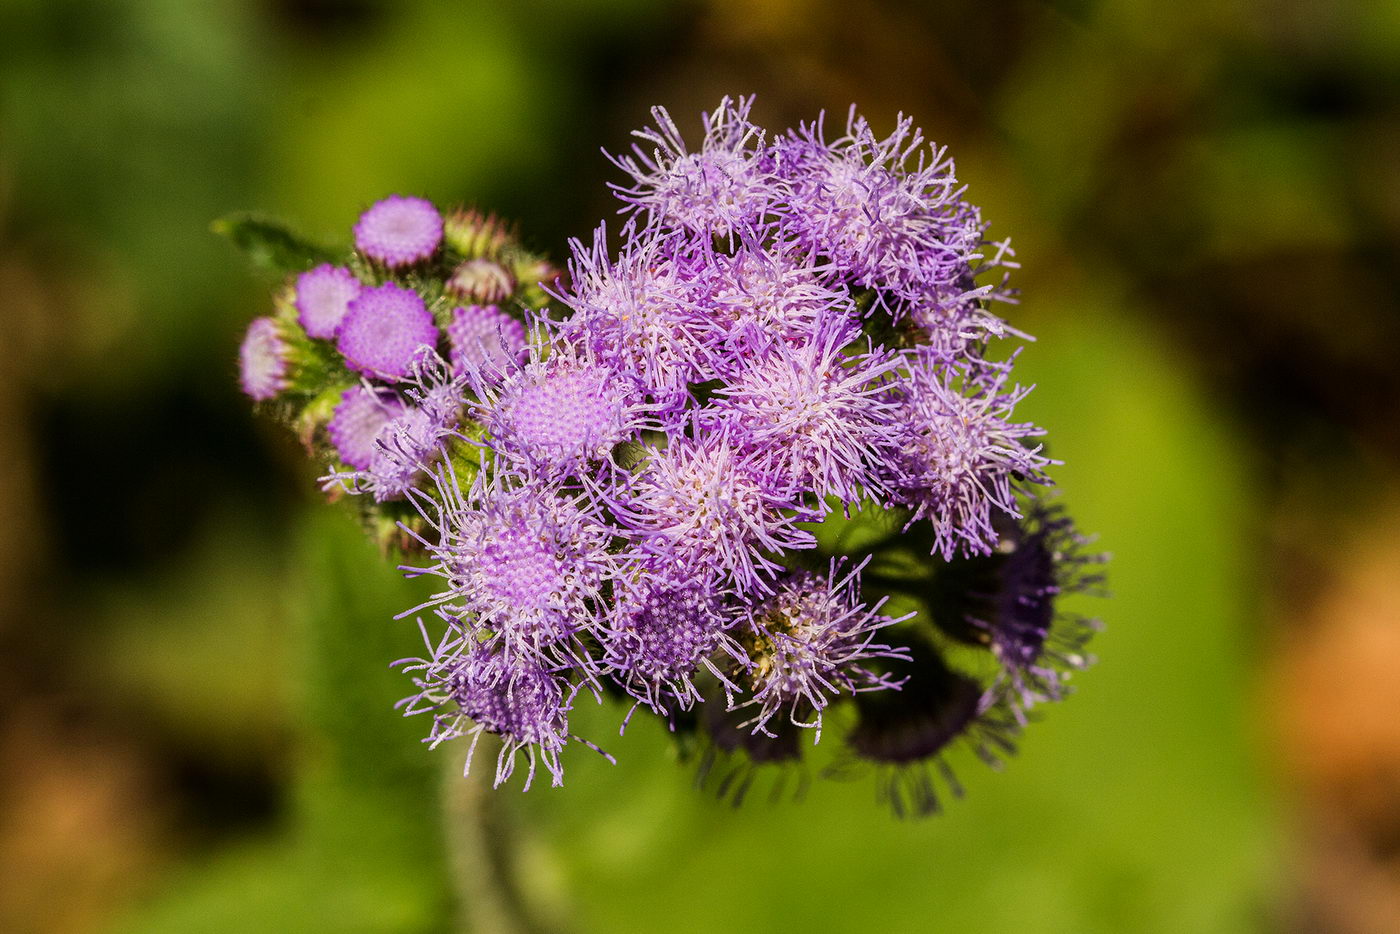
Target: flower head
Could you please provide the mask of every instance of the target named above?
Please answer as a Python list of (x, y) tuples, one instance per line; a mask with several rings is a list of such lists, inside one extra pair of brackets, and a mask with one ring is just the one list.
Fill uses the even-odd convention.
[(794, 346), (779, 342), (768, 355), (753, 362), (730, 383), (716, 391), (716, 402), (701, 413), (702, 422), (724, 421), (730, 425), (737, 444), (781, 480), (824, 499), (833, 496), (850, 503), (883, 486), (877, 465), (888, 456), (901, 427), (898, 406), (887, 391), (903, 360), (893, 351), (868, 347), (862, 352), (848, 352), (859, 333), (852, 319), (831, 314), (816, 325), (810, 341)]
[(898, 816), (931, 814), (940, 809), (937, 779), (959, 797), (963, 790), (945, 756), (957, 744), (967, 745), (988, 766), (999, 769), (1005, 757), (1014, 753), (1020, 728), (993, 692), (985, 690), (976, 680), (951, 669), (931, 646), (916, 642), (907, 647), (912, 661), (900, 691), (864, 694), (857, 698), (858, 720), (845, 739), (851, 761), (846, 766), (862, 764), (877, 768), (879, 793)]
[(704, 699), (693, 679), (704, 670), (732, 690), (736, 690), (712, 660), (719, 654), (734, 663), (747, 664), (738, 644), (729, 633), (738, 618), (703, 574), (695, 574), (667, 565), (637, 568), (632, 575), (619, 577), (614, 589), (614, 607), (603, 635), (604, 661), (624, 690), (658, 714), (667, 715)]
[(699, 150), (689, 151), (675, 122), (663, 107), (651, 109), (656, 126), (632, 134), (653, 148), (649, 153), (643, 145), (633, 144), (633, 154), (608, 157), (632, 178), (632, 186), (611, 185), (619, 199), (651, 223), (678, 226), (704, 235), (733, 233), (755, 222), (770, 210), (779, 182), (772, 172), (763, 143), (763, 132), (748, 119), (753, 97), (732, 100), (726, 96), (714, 112), (703, 115), (703, 136)]
[(415, 570), (441, 576), (448, 586), (432, 600), (476, 632), (497, 635), (502, 652), (508, 657), (527, 656), (555, 665), (593, 667), (578, 639), (600, 627), (597, 609), (603, 586), (612, 574), (616, 561), (608, 548), (610, 533), (593, 502), (530, 474), (478, 473), (470, 489), (463, 492), (448, 464), (434, 469), (437, 514), (429, 515), (437, 540), (424, 542), (435, 565)]
[(454, 309), (447, 331), (452, 366), (455, 373), (464, 374), (475, 372), (489, 375), (508, 371), (512, 364), (520, 363), (527, 350), (527, 342), (524, 324), (502, 311), (495, 305), (469, 305)]
[(952, 281), (975, 259), (984, 228), (978, 209), (962, 200), (963, 190), (943, 149), (926, 148), (922, 136), (908, 117), (901, 116), (893, 133), (884, 139), (876, 136), (865, 119), (851, 110), (845, 135), (828, 144), (821, 120), (795, 131), (776, 145), (777, 170), (791, 187), (785, 220), (791, 236), (815, 253), (828, 259), (842, 278), (857, 286), (889, 291), (899, 298), (918, 299), (934, 286)]
[(444, 221), (432, 203), (422, 198), (393, 195), (377, 202), (362, 214), (354, 228), (355, 248), (369, 258), (392, 268), (405, 266), (428, 259), (436, 252), (443, 238)]
[(665, 449), (651, 449), (643, 467), (627, 482), (605, 493), (620, 526), (630, 534), (639, 553), (686, 568), (711, 568), (719, 575), (720, 585), (742, 591), (769, 591), (771, 577), (784, 569), (776, 559), (785, 550), (813, 547), (814, 539), (797, 523), (815, 516), (794, 495), (789, 485), (764, 474), (761, 468), (746, 458), (723, 430), (706, 432), (696, 441), (677, 435)]
[(991, 555), (972, 557), (951, 565), (944, 573), (952, 577), (953, 586), (941, 587), (944, 615), (956, 613), (973, 634), (987, 641), (1002, 667), (1013, 711), (1019, 716), (1038, 703), (1063, 699), (1071, 673), (1089, 667), (1095, 659), (1084, 651), (1087, 642), (1100, 627), (1098, 621), (1060, 610), (1059, 600), (1067, 594), (1096, 590), (1103, 578), (1094, 568), (1105, 560), (1103, 555), (1086, 552), (1090, 540), (1079, 534), (1062, 508), (1037, 502), (1024, 520), (999, 522), (1000, 541)]
[(333, 339), (351, 301), (359, 295), (363, 285), (347, 268), (326, 264), (322, 264), (298, 276), (295, 289), (298, 321), (309, 336), (324, 339)]
[(533, 782), (538, 762), (544, 765), (556, 787), (562, 783), (562, 767), (558, 755), (569, 739), (567, 716), (576, 690), (531, 659), (510, 659), (499, 652), (494, 642), (483, 642), (449, 618), (448, 632), (434, 648), (431, 659), (408, 659), (401, 663), (413, 676), (418, 692), (401, 702), (405, 715), (429, 713), (433, 721), (426, 741), (433, 745), (463, 736), (473, 737), (465, 768), (469, 772), (480, 735), (485, 732), (501, 736), (502, 746), (497, 759), (494, 783), (497, 787), (511, 777), (519, 754), (525, 752), (529, 769), (523, 786), (528, 789)]
[(839, 563), (834, 558), (825, 577), (800, 570), (781, 580), (773, 595), (749, 611), (748, 622), (752, 668), (748, 675), (753, 687), (752, 703), (760, 709), (754, 719), (754, 731), (766, 731), (768, 722), (781, 710), (787, 710), (789, 722), (798, 727), (814, 727), (819, 740), (823, 710), (841, 694), (899, 688), (901, 682), (868, 666), (873, 659), (908, 659), (907, 651), (873, 641), (878, 630), (909, 618), (912, 614), (896, 619), (878, 614), (884, 598), (869, 607), (859, 600), (859, 575), (868, 558), (838, 579)]
[(327, 431), (341, 462), (359, 470), (368, 470), (377, 454), (376, 441), (381, 437), (385, 428), (404, 412), (405, 404), (399, 396), (390, 390), (359, 384), (346, 390), (327, 425)]
[(911, 522), (927, 518), (933, 526), (935, 550), (947, 559), (960, 552), (988, 553), (998, 540), (992, 523), (995, 515), (1017, 515), (1012, 483), (1045, 483), (1043, 468), (1052, 461), (1023, 442), (1044, 432), (1031, 423), (1011, 421), (1012, 411), (1029, 389), (1005, 389), (1010, 365), (992, 371), (986, 380), (960, 378), (968, 372), (944, 366), (931, 354), (916, 352), (909, 355), (909, 377), (899, 388), (903, 430), (893, 462), (890, 483), (896, 499), (913, 510)]
[(435, 347), (439, 336), (432, 315), (417, 292), (392, 283), (386, 283), (378, 287), (364, 289), (349, 304), (347, 312), (337, 330), (337, 347), (351, 369), (368, 376), (392, 382), (405, 378), (414, 363)]
[(239, 352), (240, 372), (240, 383), (244, 393), (256, 401), (264, 401), (274, 398), (287, 388), (289, 367), (289, 346), (280, 334), (277, 322), (272, 317), (261, 317), (254, 320), (249, 326)]

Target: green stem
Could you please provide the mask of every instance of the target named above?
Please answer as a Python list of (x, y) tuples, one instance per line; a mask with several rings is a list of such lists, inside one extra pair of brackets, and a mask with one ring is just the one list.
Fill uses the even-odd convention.
[(482, 734), (470, 774), (462, 776), (466, 742), (456, 744), (462, 747), (461, 754), (449, 757), (442, 798), (450, 870), (458, 903), (459, 930), (473, 934), (545, 934), (549, 929), (534, 918), (517, 885), (511, 847), (513, 836), (501, 797), (502, 792), (492, 787), (495, 761), (500, 749), (500, 739), (492, 734)]

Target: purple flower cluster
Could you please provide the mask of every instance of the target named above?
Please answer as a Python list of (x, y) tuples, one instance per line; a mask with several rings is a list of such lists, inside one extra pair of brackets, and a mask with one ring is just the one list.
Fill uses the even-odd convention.
[[(316, 453), (330, 456), (340, 465), (326, 477), (328, 488), (370, 493), (378, 504), (405, 500), (411, 489), (427, 484), (425, 473), (471, 425), (463, 420), (468, 378), (484, 379), (522, 361), (527, 349), (523, 312), (530, 296), (518, 295), (524, 274), (551, 279), (548, 265), (522, 251), (497, 219), (461, 209), (445, 217), (426, 199), (390, 195), (364, 211), (354, 229), (355, 251), (341, 265), (323, 263), (293, 277), (277, 316), (257, 319), (248, 331), (240, 355), (243, 391), (257, 401), (280, 400), (303, 409), (296, 421)], [(468, 275), (490, 279), (493, 305), (460, 305), (451, 285)], [(394, 522), (411, 513), (406, 504)]]
[[(508, 757), (524, 751), (561, 782), (568, 709), (580, 690), (618, 692), (680, 731), (707, 721), (744, 735), (773, 739), (811, 727), (814, 741), (830, 704), (872, 692), (895, 698), (929, 651), (945, 678), (924, 694), (959, 704), (974, 685), (966, 722), (940, 708), (952, 740), (1007, 712), (1012, 690), (1025, 705), (1058, 696), (1059, 672), (1077, 661), (997, 614), (983, 642), (1003, 673), (985, 683), (954, 671), (903, 630), (920, 625), (919, 614), (886, 615), (886, 595), (863, 597), (860, 578), (870, 562), (823, 554), (814, 529), (863, 509), (882, 511), (924, 537), (926, 568), (999, 554), (1002, 525), (1020, 528), (1022, 500), (1048, 481), (1037, 428), (1012, 414), (1025, 390), (1010, 383), (1012, 360), (987, 356), (990, 338), (1008, 333), (989, 305), (1010, 296), (1001, 280), (978, 284), (993, 267), (1010, 265), (1007, 245), (988, 245), (978, 210), (963, 200), (950, 159), (927, 148), (906, 118), (883, 140), (853, 114), (843, 136), (828, 143), (820, 122), (772, 139), (749, 119), (751, 101), (727, 102), (705, 120), (702, 145), (691, 151), (664, 110), (631, 155), (613, 159), (632, 179), (616, 189), (628, 215), (619, 247), (610, 251), (605, 231), (572, 246), (569, 286), (554, 293), (567, 312), (535, 320), (527, 350), (517, 350), (515, 329), (491, 331), (489, 310), (476, 307), (458, 327), (497, 338), (472, 359), (466, 404), (489, 466), (466, 477), (442, 468), (419, 496), (427, 572), (445, 581), (431, 603), (451, 637), (411, 664), (418, 690), (407, 709), (434, 715), (433, 740), (460, 731), (461, 712), (491, 711), (476, 727), (503, 734)], [(1052, 582), (1018, 582), (1049, 604)], [(734, 716), (695, 718), (700, 703)], [(1026, 531), (1027, 548), (1045, 535)]]
[[(512, 236), (500, 223), (465, 211), (443, 218), (422, 199), (389, 198), (368, 210), (354, 230), (358, 254), (344, 266), (318, 266), (296, 280), (295, 312), (304, 340), (332, 346), (350, 379), (330, 411), (324, 433), (343, 466), (328, 482), (392, 506), (411, 553), (405, 572), (437, 578), (437, 592), (423, 604), (441, 628), (422, 657), (401, 662), (416, 686), (403, 710), (430, 718), (429, 742), (499, 733), (498, 784), (528, 760), (527, 788), (541, 765), (559, 785), (565, 748), (574, 740), (568, 716), (581, 694), (624, 696), (638, 710), (709, 738), (710, 758), (745, 755), (754, 764), (800, 759), (797, 735), (819, 739), (831, 705), (848, 701), (857, 711), (845, 748), (854, 761), (878, 766), (897, 809), (929, 812), (938, 802), (926, 767), (953, 783), (942, 756), (957, 742), (999, 762), (1034, 705), (1062, 697), (1069, 672), (1084, 667), (1091, 622), (1059, 612), (1058, 597), (1096, 584), (1082, 539), (1060, 510), (1042, 504), (1047, 465), (1037, 426), (1016, 418), (1015, 352), (999, 351), (997, 339), (1018, 335), (994, 314), (1013, 264), (1008, 244), (990, 242), (944, 151), (928, 146), (906, 117), (884, 138), (852, 110), (843, 134), (830, 139), (822, 120), (773, 136), (751, 121), (752, 100), (723, 100), (692, 149), (664, 109), (629, 154), (611, 158), (629, 179), (614, 188), (626, 217), (615, 245), (601, 226), (590, 241), (572, 241), (567, 280), (544, 285), (554, 310), (518, 298), (548, 270), (537, 258), (500, 259)], [(278, 362), (288, 323), (254, 325), (245, 348), (245, 386), (259, 399), (297, 383)], [(876, 516), (885, 536), (851, 554), (840, 542), (862, 517)]]

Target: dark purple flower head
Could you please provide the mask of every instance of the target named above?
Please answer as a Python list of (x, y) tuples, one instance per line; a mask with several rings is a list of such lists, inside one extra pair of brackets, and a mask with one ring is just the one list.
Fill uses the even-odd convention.
[(426, 741), (433, 745), (464, 736), (473, 737), (464, 768), (469, 772), (480, 735), (484, 732), (499, 735), (502, 745), (497, 759), (494, 783), (498, 787), (512, 776), (519, 753), (525, 752), (528, 763), (525, 790), (533, 783), (537, 765), (543, 763), (555, 787), (563, 783), (559, 753), (568, 741), (568, 713), (577, 690), (530, 659), (509, 658), (501, 653), (493, 642), (483, 642), (449, 619), (448, 633), (433, 649), (432, 658), (405, 660), (404, 669), (414, 673), (414, 684), (420, 691), (400, 702), (406, 716), (428, 712), (434, 719)]
[(355, 248), (367, 257), (393, 269), (429, 259), (442, 243), (444, 226), (442, 217), (432, 203), (422, 198), (392, 195), (376, 203), (363, 213), (354, 228)]
[(432, 351), (438, 341), (438, 330), (422, 298), (412, 290), (390, 282), (375, 288), (366, 288), (352, 301), (336, 332), (337, 347), (351, 369), (364, 375), (392, 382), (408, 375), (414, 363)]
[(348, 269), (324, 263), (302, 274), (296, 279), (295, 300), (299, 322), (309, 336), (324, 339), (333, 339), (351, 301), (359, 295), (363, 285)]
[(509, 371), (512, 365), (522, 362), (527, 350), (527, 340), (523, 323), (502, 311), (495, 305), (470, 305), (454, 309), (447, 329), (453, 372), (464, 375), (474, 372), (489, 376)]
[(771, 172), (770, 161), (763, 145), (763, 132), (748, 120), (753, 98), (741, 98), (736, 102), (725, 96), (716, 110), (703, 116), (703, 137), (698, 151), (689, 152), (678, 127), (663, 107), (651, 109), (656, 126), (632, 133), (647, 145), (633, 144), (633, 155), (608, 157), (633, 179), (630, 187), (611, 185), (619, 198), (653, 226), (671, 225), (705, 235), (729, 235), (758, 221), (771, 209), (781, 182)]
[(280, 333), (277, 321), (270, 317), (262, 317), (254, 320), (249, 326), (239, 352), (240, 372), (240, 383), (244, 393), (256, 401), (264, 401), (274, 398), (288, 387), (290, 348)]
[(900, 691), (861, 695), (857, 699), (858, 720), (845, 739), (850, 762), (835, 768), (836, 775), (860, 765), (876, 767), (879, 793), (898, 816), (932, 814), (939, 810), (938, 784), (944, 785), (958, 798), (963, 790), (945, 756), (958, 743), (969, 748), (988, 766), (1000, 770), (1005, 758), (1014, 753), (1020, 726), (994, 692), (986, 690), (975, 680), (950, 668), (931, 646), (917, 643), (907, 646), (912, 664), (897, 669), (908, 676)]
[(908, 659), (907, 651), (874, 642), (876, 631), (910, 618), (913, 614), (895, 619), (879, 614), (884, 598), (867, 607), (859, 598), (859, 575), (869, 558), (838, 579), (840, 564), (833, 558), (826, 577), (799, 570), (780, 581), (773, 595), (748, 611), (749, 651), (753, 667), (747, 675), (752, 685), (752, 704), (758, 707), (753, 730), (766, 733), (769, 721), (782, 710), (794, 726), (814, 727), (819, 741), (824, 709), (842, 694), (898, 688), (901, 682), (870, 667), (874, 659)]
[(1100, 626), (1098, 621), (1059, 609), (1060, 598), (1076, 592), (1096, 592), (1103, 578), (1095, 568), (1106, 560), (1103, 555), (1088, 552), (1089, 539), (1077, 533), (1071, 520), (1060, 507), (1036, 503), (1022, 522), (1000, 522), (1001, 539), (996, 550), (989, 556), (968, 559), (979, 572), (974, 580), (958, 574), (960, 586), (956, 592), (964, 621), (989, 642), (991, 649), (1001, 663), (1013, 710), (1021, 717), (1023, 711), (1042, 702), (1060, 700), (1067, 692), (1070, 673), (1089, 667), (1095, 660), (1084, 648)]
[(357, 385), (346, 390), (327, 425), (329, 437), (342, 463), (358, 470), (368, 470), (375, 456), (377, 440), (387, 426), (403, 413), (405, 406), (401, 398), (390, 390), (363, 385)]
[(693, 678), (706, 671), (732, 691), (737, 689), (714, 663), (717, 656), (728, 665), (748, 663), (729, 631), (738, 618), (719, 596), (713, 583), (693, 570), (663, 566), (635, 568), (614, 583), (614, 606), (603, 636), (604, 661), (622, 688), (654, 712), (665, 716), (704, 700)]
[(908, 353), (909, 377), (899, 386), (902, 432), (890, 482), (896, 499), (913, 510), (911, 522), (926, 518), (933, 526), (936, 551), (948, 559), (959, 553), (989, 553), (998, 541), (991, 521), (998, 514), (1017, 516), (1013, 484), (1047, 482), (1042, 470), (1052, 461), (1025, 442), (1044, 433), (1031, 423), (1011, 421), (1013, 409), (1029, 389), (1005, 389), (1010, 365), (992, 371), (981, 381), (963, 379), (965, 373), (942, 364), (932, 353)]

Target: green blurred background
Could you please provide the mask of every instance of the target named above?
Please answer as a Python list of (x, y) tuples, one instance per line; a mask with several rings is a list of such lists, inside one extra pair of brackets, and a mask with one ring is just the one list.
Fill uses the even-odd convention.
[(0, 931), (442, 931), (491, 917), (455, 879), (492, 876), (445, 840), (438, 786), (457, 764), (390, 709), (405, 682), (385, 664), (416, 649), (412, 624), (388, 620), (415, 595), (361, 538), (349, 513), (320, 503), (311, 466), (285, 432), (253, 419), (236, 386), (236, 343), (269, 294), (208, 222), (241, 208), (283, 215), (309, 234), (343, 240), (360, 209), (391, 191), (475, 203), (519, 220), (530, 245), (556, 255), (611, 211), (602, 146), (620, 150), (653, 104), (666, 104), (690, 133), (722, 94), (758, 93), (758, 119), (774, 129), (855, 103), (882, 129), (903, 109), (950, 150), (997, 237), (1011, 236), (1023, 264), (1012, 322), (1040, 338), (1023, 354), (1023, 378), (1040, 384), (1024, 410), (1048, 428), (1067, 504), (1112, 555), (1112, 599), (1086, 608), (1108, 622), (1077, 695), (1047, 715), (1003, 774), (959, 762), (968, 797), (929, 822), (896, 823), (875, 803), (872, 782), (816, 782), (804, 803), (753, 801), (737, 811), (700, 793), (649, 722), (615, 738), (619, 709), (582, 710), (578, 728), (618, 755), (619, 765), (570, 749), (567, 788), (493, 797), (487, 861), (543, 929), (576, 931), (1343, 932), (1400, 931), (1400, 109), (1400, 6), (1392, 0), (1215, 2), (780, 0), (430, 2), (426, 0), (3, 0), (0, 20), (0, 796)]

